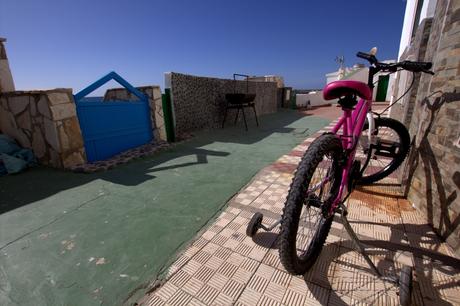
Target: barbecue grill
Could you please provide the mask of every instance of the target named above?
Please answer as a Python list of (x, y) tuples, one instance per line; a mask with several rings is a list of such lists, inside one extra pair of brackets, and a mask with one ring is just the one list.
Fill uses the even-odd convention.
[[(225, 96), (226, 101), (226, 105), (223, 122), (222, 123), (222, 128), (224, 128), (225, 121), (227, 116), (228, 109), (237, 109), (237, 113), (235, 119), (235, 125), (236, 123), (241, 109), (243, 117), (246, 131), (248, 130), (246, 118), (244, 108), (248, 107), (252, 107), (254, 113), (257, 126), (259, 126), (254, 100), (255, 100), (256, 94), (249, 94), (249, 75), (235, 74), (233, 75), (234, 85), (234, 93), (227, 93)], [(246, 77), (246, 93), (236, 93), (236, 84), (237, 86), (236, 77), (239, 76)]]

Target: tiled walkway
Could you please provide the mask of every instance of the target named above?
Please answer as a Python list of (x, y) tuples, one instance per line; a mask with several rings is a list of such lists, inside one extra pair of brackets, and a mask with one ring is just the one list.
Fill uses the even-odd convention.
[[(362, 256), (352, 250), (351, 242), (339, 219), (334, 222), (326, 244), (318, 260), (311, 270), (304, 276), (292, 276), (285, 271), (280, 262), (276, 242), (278, 228), (271, 232), (259, 231), (252, 239), (245, 235), (246, 226), (255, 211), (264, 213), (264, 224), (270, 224), (280, 217), (291, 179), (301, 155), (317, 135), (315, 135), (270, 166), (264, 169), (236, 196), (229, 202), (227, 207), (211, 226), (202, 233), (169, 268), (165, 282), (142, 300), (144, 305), (340, 305), (359, 304), (398, 305), (398, 288), (380, 280), (371, 273)], [(394, 180), (390, 178), (378, 184), (356, 190), (348, 202), (350, 222), (359, 236), (371, 245), (372, 258), (380, 270), (388, 274), (398, 273), (403, 263), (414, 267), (414, 289), (413, 300), (415, 305), (439, 305), (460, 304), (460, 286), (459, 261), (452, 257), (450, 251), (436, 236), (423, 218), (400, 194)]]

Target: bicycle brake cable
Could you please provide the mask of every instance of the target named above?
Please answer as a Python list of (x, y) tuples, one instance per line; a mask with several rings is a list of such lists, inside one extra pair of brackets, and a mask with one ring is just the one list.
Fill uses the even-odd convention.
[[(409, 92), (413, 85), (415, 80), (415, 74), (416, 73), (412, 72), (412, 78), (411, 83), (407, 90), (396, 100), (387, 106), (384, 110), (379, 113), (374, 112), (372, 112), (378, 116), (382, 115), (382, 114), (392, 106), (399, 101)], [(402, 68), (401, 70), (403, 70)], [(400, 71), (399, 69), (398, 71)]]

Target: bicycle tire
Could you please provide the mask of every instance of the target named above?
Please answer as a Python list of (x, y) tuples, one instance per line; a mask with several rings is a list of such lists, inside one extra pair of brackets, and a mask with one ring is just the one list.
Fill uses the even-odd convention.
[[(305, 251), (299, 255), (297, 253), (297, 236), (299, 229), (299, 224), (301, 215), (304, 208), (307, 214), (314, 209), (324, 207), (328, 210), (330, 205), (337, 195), (341, 181), (341, 165), (340, 161), (343, 152), (341, 142), (335, 135), (329, 134), (323, 134), (312, 143), (301, 160), (295, 174), (290, 187), (283, 212), (279, 237), (279, 254), (282, 264), (289, 273), (297, 275), (303, 274), (309, 270), (315, 262), (321, 251), (330, 230), (334, 216), (326, 216), (320, 212), (318, 225), (309, 229), (314, 232), (312, 238)], [(326, 154), (332, 157), (331, 169), (327, 171), (327, 175), (331, 177), (331, 184), (326, 200), (320, 203), (319, 207), (313, 207), (311, 195), (306, 196), (309, 187), (316, 170)], [(320, 193), (322, 193), (324, 186), (322, 186)], [(303, 231), (307, 226), (302, 226)]]
[[(408, 131), (402, 123), (394, 119), (381, 117), (375, 119), (375, 126), (377, 133), (378, 144), (372, 147), (379, 149), (384, 148), (381, 144), (381, 138), (379, 138), (379, 133), (383, 128), (387, 128), (394, 133), (392, 136), (398, 136), (393, 143), (398, 149), (397, 153), (395, 153), (390, 162), (379, 170), (371, 174), (366, 174), (366, 170), (370, 168), (369, 164), (372, 158), (372, 151), (363, 152), (366, 157), (364, 162), (361, 166), (361, 170), (362, 176), (357, 181), (358, 184), (363, 185), (371, 184), (388, 176), (394, 172), (404, 161), (410, 149), (410, 136)], [(367, 137), (368, 122), (366, 122), (363, 128), (363, 137)], [(358, 143), (358, 150), (362, 150), (364, 148)], [(375, 160), (377, 160), (378, 156), (374, 156)]]

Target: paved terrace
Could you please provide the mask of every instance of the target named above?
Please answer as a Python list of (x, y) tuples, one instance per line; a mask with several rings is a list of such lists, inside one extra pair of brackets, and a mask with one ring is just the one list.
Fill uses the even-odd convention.
[[(246, 226), (255, 211), (264, 212), (264, 223), (269, 224), (280, 217), (293, 173), (301, 157), (315, 136), (307, 138), (304, 142), (263, 170), (229, 202), (226, 208), (208, 228), (196, 237), (193, 243), (183, 252), (166, 272), (165, 281), (158, 281), (149, 294), (139, 302), (144, 305), (357, 305), (399, 305), (398, 287), (381, 281), (372, 274), (362, 256), (353, 250), (351, 242), (340, 220), (336, 218), (324, 248), (317, 262), (305, 276), (292, 276), (285, 271), (279, 260), (276, 241), (278, 229), (270, 233), (259, 231), (253, 239), (245, 235)], [(402, 264), (413, 266), (415, 271), (413, 301), (414, 305), (460, 305), (460, 261), (454, 258), (448, 247), (440, 241), (422, 216), (400, 194), (398, 185), (394, 176), (371, 186), (358, 188), (348, 202), (350, 222), (357, 233), (371, 248), (372, 259), (381, 271), (388, 274), (398, 274)], [(339, 110), (333, 107), (317, 109), (314, 113), (327, 118), (335, 118)]]
[(191, 240), (209, 221), (214, 219), (226, 202), (251, 180), (258, 172), (330, 122), (318, 116), (307, 116), (291, 109), (260, 117), (261, 126), (257, 129), (254, 122), (249, 122), (249, 131), (245, 132), (243, 127), (229, 124), (225, 128), (197, 133), (196, 137), (163, 152), (119, 166), (112, 170), (90, 174), (73, 173), (38, 167), (17, 175), (0, 178), (0, 305), (117, 305), (141, 298), (151, 280), (156, 278), (162, 268), (170, 265), (178, 249)]

